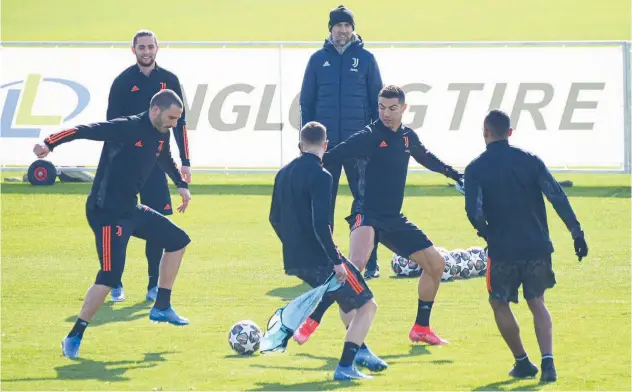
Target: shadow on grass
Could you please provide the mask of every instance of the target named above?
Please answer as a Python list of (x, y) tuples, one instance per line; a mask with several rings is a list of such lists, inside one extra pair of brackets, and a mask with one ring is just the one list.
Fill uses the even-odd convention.
[(307, 291), (311, 290), (311, 287), (305, 283), (300, 283), (295, 286), (291, 287), (282, 287), (276, 288), (271, 290), (266, 293), (267, 295), (276, 297), (280, 298), (285, 301), (290, 301), (296, 298)]
[(105, 382), (119, 382), (131, 380), (125, 374), (128, 370), (137, 369), (152, 368), (158, 366), (158, 362), (167, 362), (163, 355), (175, 353), (173, 352), (145, 353), (143, 359), (136, 361), (127, 360), (123, 361), (114, 361), (108, 362), (102, 361), (98, 361), (82, 358), (74, 359), (71, 363), (54, 368), (57, 373), (56, 377), (30, 378), (4, 379), (3, 377), (2, 382), (22, 382), (43, 381), (66, 380), (93, 380)]
[[(119, 307), (110, 301), (103, 304), (89, 325), (89, 328), (111, 323), (120, 322), (132, 321), (145, 318), (149, 321), (148, 316), (149, 313), (144, 311), (149, 309), (153, 304), (151, 301), (142, 301), (126, 307)], [(79, 315), (74, 315), (69, 317), (64, 321), (74, 323)]]
[[(316, 371), (318, 372), (329, 371), (333, 372), (339, 361), (339, 356), (333, 357), (324, 357), (305, 353), (295, 354), (295, 358), (306, 358), (311, 360), (322, 361), (323, 363), (320, 367), (312, 368), (289, 366), (278, 366), (255, 364), (251, 364), (252, 367), (265, 369), (270, 368), (282, 370), (302, 371), (300, 372), (309, 371)], [(381, 358), (388, 362), (394, 360), (402, 358), (407, 358), (413, 356), (430, 354), (425, 345), (415, 345), (410, 347), (409, 353), (403, 354), (389, 355), (381, 357)]]
[(531, 383), (527, 385), (523, 385), (512, 387), (516, 382), (527, 380), (535, 380), (535, 378), (531, 379), (516, 379), (512, 378), (507, 380), (492, 383), (475, 388), (473, 391), (504, 391), (509, 390), (516, 391), (529, 390), (529, 391), (541, 389), (545, 385), (539, 382)]
[(259, 387), (249, 390), (252, 391), (310, 391), (333, 390), (344, 388), (347, 388), (360, 385), (361, 383), (357, 381), (336, 381), (329, 379), (327, 380), (310, 382), (293, 384), (269, 383), (255, 383)]

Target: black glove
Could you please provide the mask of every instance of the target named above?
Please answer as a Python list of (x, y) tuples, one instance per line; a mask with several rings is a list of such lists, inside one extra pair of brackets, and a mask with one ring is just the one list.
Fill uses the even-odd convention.
[(583, 258), (587, 256), (588, 252), (588, 246), (585, 240), (583, 230), (580, 235), (574, 238), (574, 245), (575, 253), (578, 258), (579, 262)]

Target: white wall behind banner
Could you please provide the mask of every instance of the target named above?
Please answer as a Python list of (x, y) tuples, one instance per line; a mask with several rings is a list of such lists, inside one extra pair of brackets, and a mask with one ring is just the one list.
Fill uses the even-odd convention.
[[(511, 142), (539, 154), (549, 166), (624, 166), (624, 90), (623, 57), (620, 47), (576, 47), (478, 48), (372, 48), (380, 67), (384, 83), (406, 86), (409, 108), (403, 120), (415, 129), (429, 149), (446, 162), (461, 167), (484, 150), (482, 119), (490, 108), (499, 107), (511, 114), (515, 130)], [(194, 167), (226, 167), (237, 168), (278, 167), (297, 156), (298, 98), (305, 66), (314, 49), (242, 48), (162, 48), (158, 54), (158, 64), (178, 74), (185, 95), (190, 149)], [(0, 150), (0, 165), (29, 165), (35, 158), (31, 151), (34, 143), (51, 133), (78, 124), (105, 120), (108, 93), (112, 80), (135, 60), (129, 49), (103, 48), (2, 48), (0, 91), (2, 111)], [(76, 141), (58, 148), (49, 158), (57, 165), (97, 165), (101, 142)]]

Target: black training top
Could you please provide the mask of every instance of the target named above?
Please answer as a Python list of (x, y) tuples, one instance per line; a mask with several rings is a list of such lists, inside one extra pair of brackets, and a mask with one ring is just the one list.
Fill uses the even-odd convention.
[(80, 126), (53, 134), (44, 140), (51, 151), (58, 146), (73, 140), (82, 139), (105, 141), (103, 148), (91, 192), (88, 198), (88, 207), (106, 209), (115, 214), (124, 214), (135, 208), (138, 202), (137, 196), (157, 162), (179, 188), (188, 188), (188, 184), (183, 180), (172, 157), (169, 143), (170, 133), (161, 134), (151, 123), (148, 112), (144, 112), (134, 116), (122, 117), (109, 121)]
[[(134, 115), (148, 110), (151, 99), (156, 93), (163, 89), (171, 89), (184, 101), (179, 80), (175, 74), (157, 65), (147, 77), (136, 64), (129, 67), (116, 77), (112, 84), (109, 95), (106, 119), (111, 120), (118, 117)], [(177, 125), (173, 130), (175, 139), (179, 149), (182, 166), (190, 166), (190, 157), (188, 143), (188, 138), (185, 117), (186, 111), (183, 107), (183, 113)]]
[(422, 165), (432, 171), (437, 172), (457, 181), (461, 176), (456, 170), (443, 162), (425, 148), (418, 136), (412, 129), (402, 125), (395, 131), (385, 126), (379, 119), (353, 135), (348, 139), (324, 154), (323, 161), (328, 165), (332, 163), (340, 163), (349, 158), (359, 158), (357, 164), (357, 183), (358, 195), (354, 201), (353, 214), (364, 213), (384, 218), (400, 216), (403, 201), (410, 156)]
[(538, 156), (509, 145), (507, 140), (491, 142), (485, 151), (468, 165), (465, 170), (466, 206), (467, 216), (479, 235), (487, 240), (489, 257), (495, 261), (504, 262), (535, 259), (549, 255), (554, 251), (550, 237), (543, 194), (548, 198), (574, 238), (582, 235), (581, 227), (564, 191)]
[(313, 269), (342, 263), (342, 259), (334, 243), (328, 220), (331, 206), (331, 199), (332, 179), (331, 174), (322, 167), (320, 157), (310, 153), (305, 153), (285, 166), (276, 174), (269, 219), (276, 233), (283, 245), (284, 266), (286, 271), (290, 269)]

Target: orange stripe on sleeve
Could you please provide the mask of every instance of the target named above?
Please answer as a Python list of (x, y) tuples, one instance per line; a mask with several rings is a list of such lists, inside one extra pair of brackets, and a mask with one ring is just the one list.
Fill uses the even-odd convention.
[(184, 151), (186, 159), (190, 159), (189, 156), (188, 136), (188, 131), (186, 125), (183, 126), (183, 131), (184, 147), (185, 151)]
[(76, 133), (78, 131), (75, 129), (71, 129), (63, 131), (50, 135), (46, 140), (46, 141), (52, 144), (64, 139)]

